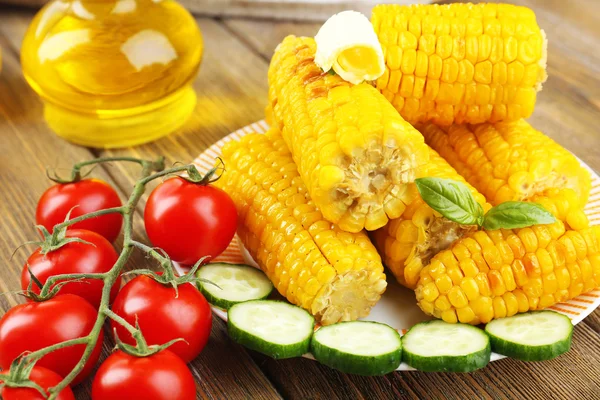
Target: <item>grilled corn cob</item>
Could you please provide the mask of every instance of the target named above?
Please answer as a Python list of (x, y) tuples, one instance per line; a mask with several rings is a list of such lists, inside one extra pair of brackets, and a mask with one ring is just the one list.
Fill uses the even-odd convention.
[(546, 78), (546, 63), (547, 51), (545, 34), (537, 24), (535, 14), (528, 8), (502, 4), (451, 4), (447, 5), (379, 5), (374, 8), (371, 20), (384, 50), (386, 71), (377, 81), (377, 87), (396, 108), (406, 120), (412, 123), (431, 121), (440, 124), (512, 121), (531, 116), (536, 100), (536, 96)]
[(495, 318), (500, 318), (531, 310), (537, 310), (571, 299), (600, 285), (600, 227), (596, 226), (580, 230), (565, 230), (565, 225), (560, 221), (550, 225), (541, 225), (515, 230), (479, 231), (465, 236), (457, 241), (448, 249), (436, 254), (428, 266), (422, 269), (416, 292), (418, 304), (424, 312), (449, 322), (460, 322), (473, 324), (486, 323)]
[(324, 219), (311, 199), (298, 173), (291, 155), (279, 133), (272, 130), (265, 135), (253, 134), (245, 136), (238, 142), (230, 142), (223, 149), (223, 159), (228, 171), (217, 183), (234, 199), (239, 215), (238, 234), (247, 249), (281, 294), (291, 302), (308, 310), (324, 324), (356, 319), (367, 315), (386, 288), (386, 282), (380, 257), (364, 232), (356, 233), (345, 232)]
[[(473, 231), (476, 227), (462, 225), (444, 218), (423, 201), (414, 183), (408, 186), (405, 195), (401, 198), (404, 202), (403, 211), (400, 217), (389, 221), (386, 226), (376, 231), (372, 235), (373, 240), (385, 264), (393, 273), (399, 283), (409, 288), (414, 289), (419, 278), (419, 274), (421, 270), (435, 254), (447, 248), (456, 240), (468, 232)], [(418, 173), (424, 177), (448, 178), (465, 183), (475, 198), (482, 206), (486, 213), (491, 207), (483, 196), (471, 186), (442, 158), (434, 150), (430, 149), (430, 162)]]
[(492, 205), (497, 205), (505, 201), (528, 200), (541, 195), (551, 189), (572, 189), (581, 206), (586, 204), (591, 187), (590, 175), (572, 154), (524, 121), (506, 123), (471, 125), (453, 125), (449, 127), (439, 127), (430, 123), (416, 125), (429, 145), (435, 150), (471, 184), (485, 196)]
[(349, 232), (357, 232), (363, 229), (372, 230), (382, 227), (391, 218), (397, 218), (402, 207), (398, 194), (402, 192), (406, 184), (414, 180), (416, 167), (427, 162), (428, 153), (422, 137), (411, 125), (404, 121), (393, 107), (378, 91), (368, 84), (352, 85), (336, 75), (322, 72), (314, 62), (315, 52), (314, 39), (289, 36), (276, 49), (269, 70), (269, 105), (267, 109), (271, 124), (281, 131), (311, 197), (326, 219), (337, 224), (342, 229)]

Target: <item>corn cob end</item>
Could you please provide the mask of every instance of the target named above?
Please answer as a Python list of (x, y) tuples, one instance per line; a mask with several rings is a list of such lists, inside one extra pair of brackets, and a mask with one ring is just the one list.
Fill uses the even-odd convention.
[(375, 271), (370, 273), (364, 270), (354, 270), (346, 273), (338, 275), (330, 282), (322, 288), (313, 301), (310, 312), (318, 318), (324, 326), (341, 321), (351, 321), (368, 316), (371, 309), (380, 299), (387, 286), (385, 276), (382, 271)]
[(380, 298), (386, 287), (386, 280), (380, 257), (364, 232), (348, 233), (326, 220), (311, 199), (281, 134), (274, 129), (264, 135), (250, 134), (237, 141), (228, 142), (221, 153), (228, 171), (216, 184), (230, 194), (238, 211), (238, 236), (253, 258), (273, 283), (278, 292), (291, 303), (302, 307), (312, 313), (323, 324), (355, 319), (368, 315), (370, 309)]

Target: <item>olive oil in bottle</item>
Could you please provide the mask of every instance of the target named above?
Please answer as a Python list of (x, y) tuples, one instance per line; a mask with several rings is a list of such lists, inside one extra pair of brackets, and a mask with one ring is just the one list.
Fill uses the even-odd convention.
[(44, 100), (44, 113), (46, 121), (57, 134), (77, 144), (93, 147), (122, 147), (148, 142), (170, 133), (184, 124), (196, 106), (196, 95), (191, 85), (199, 67), (203, 50), (202, 36), (194, 18), (174, 0), (53, 0), (38, 12), (26, 34), (21, 55), (24, 75), (31, 86)]

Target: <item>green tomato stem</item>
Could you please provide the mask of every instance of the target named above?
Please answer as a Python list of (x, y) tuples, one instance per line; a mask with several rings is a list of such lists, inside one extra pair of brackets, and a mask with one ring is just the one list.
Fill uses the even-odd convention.
[(28, 362), (32, 362), (37, 361), (46, 355), (50, 353), (59, 349), (76, 345), (87, 344), (90, 339), (90, 335), (83, 337), (72, 339), (49, 346), (30, 353), (25, 356)]
[(90, 213), (84, 214), (80, 216), (68, 220), (57, 225), (53, 229), (53, 235), (63, 228), (70, 226), (82, 221), (89, 219), (98, 217), (103, 215), (110, 214), (119, 213), (124, 214), (125, 210), (125, 207), (121, 206), (119, 207), (115, 207), (101, 210)]
[(50, 293), (52, 289), (55, 284), (61, 281), (72, 280), (91, 279), (104, 280), (108, 272), (106, 273), (85, 273), (63, 274), (50, 276), (46, 281), (43, 287), (40, 292), (40, 297), (43, 298), (47, 297)]
[(138, 331), (137, 328), (132, 325), (123, 318), (118, 315), (111, 310), (109, 309), (105, 311), (105, 315), (109, 318), (113, 320), (125, 328), (129, 333), (133, 335)]
[(125, 162), (131, 162), (136, 163), (144, 167), (148, 164), (152, 164), (156, 171), (164, 170), (164, 158), (160, 158), (154, 161), (149, 161), (132, 157), (104, 157), (80, 162), (74, 165), (71, 171), (71, 177), (68, 179), (62, 179), (56, 175), (52, 177), (47, 173), (49, 179), (57, 183), (71, 183), (79, 181), (88, 174), (81, 175), (81, 169), (87, 166), (116, 161)]

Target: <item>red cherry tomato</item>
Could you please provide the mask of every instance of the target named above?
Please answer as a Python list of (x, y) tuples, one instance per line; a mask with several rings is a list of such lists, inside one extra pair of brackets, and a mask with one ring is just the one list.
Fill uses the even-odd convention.
[(205, 256), (216, 257), (226, 249), (235, 233), (237, 221), (237, 214), (235, 206), (230, 197), (224, 191), (209, 184), (208, 185), (191, 183), (180, 177), (176, 177), (167, 180), (154, 189), (150, 196), (146, 205), (144, 217), (146, 230), (151, 242), (155, 245), (165, 250), (173, 260), (186, 265), (192, 265)]
[[(27, 267), (42, 284), (52, 275), (75, 273), (101, 273), (109, 271), (117, 261), (118, 255), (109, 241), (95, 232), (84, 230), (68, 230), (65, 237), (77, 237), (92, 244), (72, 242), (46, 254), (41, 254), (39, 249), (35, 250), (23, 267), (21, 279), (21, 288), (26, 291), (29, 286), (31, 277)], [(60, 290), (60, 294), (71, 293), (82, 297), (95, 307), (99, 307), (104, 284), (102, 280), (86, 279), (87, 280), (67, 283)], [(111, 290), (111, 301), (115, 298), (120, 286), (121, 280), (120, 275)], [(32, 291), (39, 294), (41, 289), (35, 284), (31, 284)]]
[[(70, 219), (95, 211), (121, 206), (122, 204), (115, 190), (107, 183), (98, 179), (85, 179), (78, 182), (63, 184), (56, 184), (45, 191), (38, 202), (36, 213), (36, 221), (38, 225), (42, 225), (51, 233), (54, 226), (64, 221), (68, 213), (71, 209)], [(70, 226), (69, 229), (86, 229), (97, 233), (105, 237), (108, 241), (113, 242), (119, 235), (123, 219), (121, 214), (114, 213), (83, 221)]]
[(133, 399), (156, 400), (196, 400), (196, 390), (193, 376), (183, 361), (169, 350), (164, 350), (151, 356), (138, 358), (127, 354), (119, 350), (108, 357), (97, 371), (92, 386), (92, 400), (129, 400)]
[[(173, 287), (164, 285), (147, 276), (138, 276), (126, 284), (119, 293), (113, 304), (112, 309), (115, 313), (134, 325), (136, 321), (136, 317), (143, 335), (149, 345), (155, 344), (160, 345), (177, 338), (184, 338), (187, 342), (178, 342), (169, 347), (169, 350), (176, 354), (186, 363), (195, 358), (205, 346), (210, 335), (212, 323), (211, 311), (208, 303), (196, 287), (191, 284), (183, 284), (178, 286), (178, 296)], [(134, 345), (135, 341), (129, 333), (120, 325), (111, 320), (111, 327), (116, 330), (120, 339), (126, 343)]]
[[(10, 309), (0, 320), (0, 368), (8, 369), (14, 359), (26, 351), (35, 351), (68, 340), (85, 336), (90, 333), (97, 318), (97, 311), (83, 298), (70, 294), (63, 294), (43, 302), (20, 304)], [(50, 369), (63, 377), (70, 373), (81, 358), (86, 345), (76, 345), (57, 350), (48, 354), (39, 360), (36, 365)], [(83, 380), (92, 370), (99, 357), (103, 338), (102, 330), (95, 347), (89, 359), (80, 373), (73, 382), (73, 385)]]
[[(57, 385), (62, 381), (62, 377), (50, 370), (36, 365), (32, 370), (29, 377), (30, 380), (38, 384), (48, 395), (48, 389)], [(7, 400), (45, 400), (39, 391), (30, 388), (20, 387), (16, 388), (6, 387), (0, 387), (0, 398)], [(75, 400), (74, 394), (69, 386), (68, 386), (59, 393), (56, 399), (59, 400)], [(0, 378), (0, 382), (2, 382), (1, 376)]]

